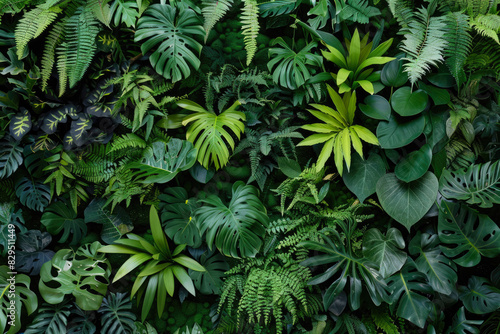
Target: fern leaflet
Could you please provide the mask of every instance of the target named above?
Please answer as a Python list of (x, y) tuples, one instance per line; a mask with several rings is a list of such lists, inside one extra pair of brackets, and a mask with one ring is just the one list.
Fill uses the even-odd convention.
[(222, 18), (230, 8), (234, 0), (203, 0), (202, 3), (203, 7), (202, 12), (204, 19), (204, 30), (206, 31), (205, 42), (211, 29), (213, 28), (218, 21), (222, 19)]
[(55, 53), (57, 45), (61, 42), (64, 37), (65, 32), (64, 27), (66, 19), (64, 19), (56, 23), (50, 32), (47, 38), (41, 62), (42, 70), (41, 68), (42, 88), (43, 92), (47, 86), (48, 81), (52, 72), (53, 67), (55, 60)]
[(242, 24), (242, 33), (244, 37), (244, 42), (247, 53), (247, 60), (246, 62), (247, 66), (250, 64), (256, 52), (257, 48), (257, 43), (256, 39), (259, 32), (259, 21), (258, 23), (259, 10), (258, 5), (256, 0), (245, 0), (244, 3), (245, 3), (244, 7), (242, 11), (241, 20)]
[(20, 60), (23, 55), (25, 47), (26, 47), (29, 41), (39, 36), (54, 20), (57, 16), (57, 12), (50, 10), (46, 10), (39, 8), (35, 8), (25, 14), (18, 24), (15, 31), (15, 37), (17, 49), (17, 55)]
[(446, 58), (446, 64), (449, 68), (456, 81), (458, 86), (466, 80), (465, 73), (463, 69), (471, 48), (472, 39), (468, 31), (469, 27), (468, 16), (459, 12), (448, 13), (446, 17), (447, 25), (447, 32), (445, 37), (448, 42), (445, 52)]

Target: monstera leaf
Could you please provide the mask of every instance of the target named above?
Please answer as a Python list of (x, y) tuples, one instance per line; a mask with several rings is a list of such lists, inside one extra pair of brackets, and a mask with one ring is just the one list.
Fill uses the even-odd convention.
[(415, 263), (409, 258), (401, 271), (390, 277), (386, 280), (388, 286), (391, 291), (390, 304), (398, 303), (398, 307), (396, 312), (397, 316), (404, 318), (422, 328), (424, 327), (427, 318), (432, 308), (432, 303), (425, 295), (433, 292), (431, 287), (425, 283), (425, 275), (417, 270)]
[(25, 221), (22, 215), (22, 210), (20, 209), (15, 213), (15, 205), (13, 202), (9, 203), (0, 203), (0, 246), (2, 247), (2, 251), (0, 254), (4, 258), (7, 254), (8, 248), (12, 233), (12, 225), (18, 228), (19, 233), (23, 233), (27, 231), (26, 227), (24, 225)]
[(55, 202), (47, 208), (42, 216), (41, 223), (46, 227), (48, 232), (53, 235), (57, 235), (64, 230), (63, 234), (59, 240), (60, 244), (66, 242), (71, 235), (72, 237), (70, 245), (75, 245), (87, 234), (87, 227), (82, 218), (76, 218), (77, 216), (76, 212), (72, 208), (72, 207), (65, 202)]
[(378, 266), (380, 274), (385, 278), (400, 270), (406, 261), (408, 255), (404, 251), (405, 243), (401, 232), (395, 228), (390, 228), (387, 232), (385, 236), (376, 228), (372, 228), (364, 233), (363, 240), (363, 255), (369, 260)]
[(177, 244), (185, 244), (191, 247), (197, 248), (200, 247), (202, 241), (200, 232), (195, 220), (193, 218), (194, 214), (193, 213), (196, 208), (196, 200), (192, 199), (188, 199), (187, 191), (181, 187), (173, 187), (165, 190), (166, 193), (159, 195), (162, 225), (164, 226), (165, 233)]
[(75, 297), (76, 304), (84, 311), (98, 310), (106, 293), (109, 282), (109, 276), (111, 273), (111, 266), (104, 254), (98, 254), (97, 250), (102, 247), (98, 241), (81, 246), (76, 252), (70, 249), (61, 249), (54, 256), (51, 261), (44, 264), (40, 273), (39, 290), (44, 300), (50, 304), (57, 304), (61, 303), (66, 295), (71, 294)]
[(409, 250), (410, 254), (420, 256), (415, 260), (415, 264), (418, 270), (426, 275), (430, 286), (436, 291), (445, 295), (450, 295), (455, 289), (455, 285), (458, 279), (456, 271), (456, 267), (454, 263), (444, 255), (439, 247), (439, 240), (437, 234), (429, 234), (418, 231), (416, 235), (409, 244)]
[[(70, 305), (66, 302), (55, 305), (50, 305), (46, 303), (43, 303), (36, 316), (26, 330), (24, 334), (50, 334), (67, 333), (66, 329), (69, 317), (71, 313), (69, 309)], [(80, 329), (79, 334), (84, 334), (83, 328), (81, 326)]]
[(442, 174), (440, 180), (439, 188), (442, 195), (447, 198), (452, 199), (464, 200), (469, 204), (476, 204), (484, 208), (489, 208), (496, 204), (500, 204), (500, 160), (493, 163), (489, 162), (482, 164), (473, 164), (466, 170), (450, 171), (445, 169)]
[(50, 261), (55, 253), (49, 249), (45, 249), (50, 243), (52, 239), (51, 235), (47, 232), (42, 232), (38, 230), (30, 230), (18, 236), (17, 243), (16, 266), (16, 270), (34, 276), (39, 275), (41, 267), (45, 262)]
[(310, 250), (322, 252), (326, 254), (311, 257), (302, 262), (301, 265), (306, 266), (315, 266), (327, 264), (333, 264), (326, 271), (312, 278), (309, 282), (310, 286), (323, 283), (335, 276), (334, 280), (327, 289), (323, 297), (323, 303), (326, 310), (345, 289), (349, 277), (349, 287), (346, 291), (351, 309), (356, 310), (360, 308), (361, 304), (362, 287), (364, 285), (371, 299), (375, 305), (379, 305), (388, 298), (386, 289), (386, 285), (380, 273), (375, 269), (373, 264), (366, 258), (358, 258), (340, 242), (340, 236), (336, 231), (332, 231), (335, 237), (335, 241), (323, 234), (324, 243), (312, 241), (306, 241), (298, 244)]
[[(0, 285), (3, 291), (0, 297), (0, 332), (8, 334), (12, 334), (17, 333), (21, 328), (22, 313), (21, 311), (23, 305), (29, 315), (34, 312), (38, 306), (38, 301), (37, 296), (30, 287), (31, 279), (26, 275), (22, 274), (18, 274), (14, 276), (9, 272), (13, 271), (6, 266), (0, 266)], [(10, 311), (9, 307), (14, 304), (15, 315), (15, 319), (12, 324), (7, 325), (10, 320), (7, 316)], [(7, 281), (12, 278), (15, 277), (15, 293), (10, 291), (10, 285), (12, 281)]]
[(198, 151), (197, 159), (202, 166), (208, 169), (211, 161), (215, 164), (216, 170), (224, 167), (228, 162), (230, 154), (226, 142), (234, 151), (235, 143), (230, 133), (225, 127), (229, 129), (239, 139), (244, 129), (244, 124), (241, 120), (246, 120), (245, 113), (235, 110), (241, 103), (237, 100), (227, 109), (218, 115), (210, 112), (196, 103), (189, 100), (183, 100), (176, 102), (179, 107), (196, 112), (185, 117), (182, 123), (185, 126), (192, 122), (187, 131), (186, 139), (193, 143)]
[(160, 141), (155, 142), (145, 150), (142, 161), (129, 164), (129, 168), (139, 169), (133, 173), (139, 181), (146, 184), (157, 183), (165, 183), (171, 180), (181, 171), (187, 170), (193, 166), (196, 160), (196, 150), (190, 142), (174, 138), (167, 143)]
[(42, 212), (48, 205), (50, 201), (51, 197), (50, 188), (46, 185), (39, 182), (34, 181), (25, 177), (23, 177), (17, 182), (16, 187), (16, 195), (20, 200), (22, 204), (33, 210)]
[(265, 207), (258, 197), (258, 190), (254, 187), (239, 181), (233, 185), (232, 190), (231, 201), (227, 207), (218, 196), (212, 195), (207, 198), (199, 201), (205, 204), (196, 211), (196, 217), (202, 234), (206, 232), (206, 241), (211, 250), (214, 243), (221, 253), (227, 256), (239, 258), (240, 257), (254, 257), (262, 246), (262, 239), (265, 234), (265, 229), (268, 224), (268, 218)]
[(469, 279), (467, 287), (461, 287), (459, 297), (462, 301), (466, 309), (472, 313), (481, 314), (491, 313), (500, 308), (500, 290), (488, 284), (488, 279), (481, 277), (473, 276)]
[(0, 179), (3, 178), (8, 177), (14, 173), (23, 162), (23, 149), (21, 145), (12, 139), (7, 142), (0, 142)]
[(141, 50), (143, 54), (147, 54), (150, 50), (160, 44), (157, 48), (150, 56), (150, 60), (151, 64), (157, 73), (174, 82), (176, 82), (190, 75), (190, 65), (197, 70), (201, 64), (198, 57), (193, 51), (200, 53), (203, 46), (193, 38), (195, 35), (204, 36), (205, 32), (195, 12), (191, 9), (183, 8), (177, 12), (178, 8), (165, 4), (155, 4), (148, 7), (143, 16), (139, 19), (134, 41), (136, 42), (146, 40), (142, 43)]
[(438, 224), (439, 239), (444, 245), (440, 246), (447, 257), (452, 258), (458, 265), (466, 267), (472, 267), (478, 264), (481, 259), (481, 255), (486, 257), (493, 258), (500, 254), (500, 229), (494, 221), (487, 216), (465, 206), (455, 203), (441, 201)]
[(223, 283), (222, 278), (225, 278), (225, 272), (229, 270), (229, 266), (222, 255), (216, 252), (206, 251), (200, 256), (199, 261), (202, 266), (207, 270), (203, 272), (195, 271), (190, 269), (189, 274), (193, 279), (196, 288), (203, 294), (213, 294), (220, 295), (220, 289)]
[(447, 329), (446, 334), (457, 333), (461, 333), (480, 334), (479, 329), (473, 325), (480, 325), (484, 322), (481, 320), (470, 320), (466, 319), (465, 314), (465, 308), (462, 306), (457, 312), (453, 318), (451, 327)]
[(133, 230), (133, 225), (127, 212), (122, 207), (118, 206), (115, 207), (112, 213), (109, 208), (105, 207), (105, 199), (94, 199), (84, 211), (85, 219), (85, 223), (93, 222), (104, 225), (100, 236), (105, 243), (110, 244), (119, 239), (125, 234)]

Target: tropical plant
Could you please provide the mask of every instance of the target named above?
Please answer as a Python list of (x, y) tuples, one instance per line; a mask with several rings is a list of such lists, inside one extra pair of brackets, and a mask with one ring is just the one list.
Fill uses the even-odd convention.
[(166, 293), (173, 297), (175, 286), (175, 277), (187, 291), (195, 296), (195, 290), (193, 282), (184, 267), (197, 271), (205, 271), (205, 269), (196, 261), (180, 253), (185, 249), (186, 245), (179, 245), (171, 252), (165, 235), (162, 229), (159, 217), (156, 209), (152, 206), (150, 210), (150, 225), (153, 236), (154, 244), (150, 243), (140, 236), (131, 233), (127, 234), (128, 239), (120, 239), (115, 241), (115, 244), (106, 246), (100, 248), (98, 252), (108, 253), (129, 254), (133, 255), (119, 268), (112, 282), (117, 281), (139, 266), (145, 263), (144, 268), (140, 271), (132, 289), (131, 298), (137, 293), (141, 300), (144, 295), (141, 315), (141, 320), (143, 323), (151, 308), (156, 294), (158, 316), (160, 317), (163, 313), (166, 301)]
[(131, 333), (135, 328), (136, 315), (129, 311), (133, 308), (131, 302), (126, 300), (126, 293), (110, 293), (108, 297), (104, 299), (100, 309), (98, 311), (101, 315), (101, 324), (102, 326), (101, 333), (111, 333), (124, 334)]
[(49, 334), (64, 333), (68, 330), (66, 327), (70, 313), (69, 306), (67, 302), (63, 302), (55, 305), (52, 305), (45, 303), (39, 308), (38, 313), (34, 320), (28, 327), (25, 332), (27, 334), (38, 334), (45, 333)]
[(331, 87), (327, 85), (328, 92), (331, 99), (336, 108), (336, 110), (328, 106), (316, 104), (310, 105), (318, 110), (307, 109), (311, 114), (324, 122), (305, 125), (301, 128), (318, 133), (306, 138), (297, 144), (297, 146), (309, 146), (317, 144), (324, 143), (323, 147), (317, 161), (316, 166), (317, 171), (321, 170), (333, 152), (335, 163), (338, 173), (342, 176), (344, 160), (349, 171), (351, 163), (351, 144), (358, 153), (363, 158), (363, 149), (361, 140), (374, 145), (379, 145), (377, 137), (365, 127), (358, 125), (353, 125), (356, 108), (356, 92), (348, 92), (342, 97)]

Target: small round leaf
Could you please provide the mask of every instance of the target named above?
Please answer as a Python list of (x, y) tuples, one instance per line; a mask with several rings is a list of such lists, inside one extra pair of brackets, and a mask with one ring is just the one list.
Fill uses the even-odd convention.
[(395, 91), (391, 99), (391, 104), (393, 108), (399, 115), (404, 116), (410, 116), (415, 115), (420, 113), (424, 110), (427, 105), (428, 101), (428, 95), (424, 91), (419, 89), (414, 92), (412, 92), (410, 87), (403, 87)]

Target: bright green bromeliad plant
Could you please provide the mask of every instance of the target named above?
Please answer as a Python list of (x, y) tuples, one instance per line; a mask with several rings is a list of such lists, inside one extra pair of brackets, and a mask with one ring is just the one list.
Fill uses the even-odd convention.
[(159, 318), (163, 313), (166, 302), (166, 294), (173, 296), (175, 288), (175, 278), (180, 282), (185, 289), (193, 295), (195, 295), (195, 290), (193, 282), (185, 268), (188, 268), (195, 271), (205, 271), (204, 267), (194, 260), (180, 253), (185, 249), (186, 245), (179, 245), (171, 252), (156, 209), (152, 206), (150, 210), (150, 224), (154, 241), (153, 245), (140, 236), (131, 233), (127, 234), (128, 239), (122, 239), (115, 241), (114, 245), (105, 246), (99, 249), (100, 252), (107, 253), (129, 254), (133, 255), (120, 267), (115, 276), (113, 282), (122, 278), (140, 265), (145, 264), (135, 281), (131, 293), (131, 298), (137, 293), (140, 300), (144, 295), (141, 317), (143, 322), (152, 306), (156, 294), (157, 308)]

